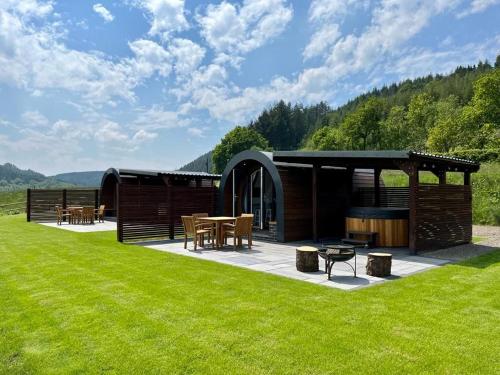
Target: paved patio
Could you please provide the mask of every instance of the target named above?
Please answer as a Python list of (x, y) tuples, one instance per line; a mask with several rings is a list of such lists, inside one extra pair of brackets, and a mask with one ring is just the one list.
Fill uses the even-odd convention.
[[(412, 256), (408, 254), (408, 249), (376, 249), (377, 252), (386, 251), (393, 254), (392, 269), (392, 275), (387, 278), (380, 278), (367, 275), (365, 269), (368, 250), (358, 250), (357, 261), (357, 277), (353, 278), (353, 273), (349, 266), (343, 263), (335, 263), (332, 272), (332, 277), (330, 281), (324, 272), (324, 262), (320, 257), (320, 272), (304, 273), (296, 270), (296, 246), (315, 245), (307, 242), (285, 244), (259, 241), (254, 241), (251, 251), (245, 246), (234, 251), (232, 246), (228, 246), (220, 250), (213, 250), (209, 244), (205, 249), (193, 250), (192, 241), (188, 242), (188, 249), (183, 249), (183, 241), (174, 240), (161, 242), (142, 244), (146, 247), (153, 249), (232, 265), (257, 271), (265, 272), (330, 287), (347, 290), (351, 290), (404, 277), (440, 266), (450, 261), (420, 256)], [(354, 259), (348, 263), (354, 264)]]
[(96, 220), (94, 224), (71, 224), (64, 222), (60, 225), (54, 222), (44, 223), (39, 223), (46, 226), (72, 231), (84, 233), (89, 232), (112, 231), (116, 231), (117, 227), (116, 222), (112, 221), (106, 221), (105, 219), (104, 223), (98, 223)]

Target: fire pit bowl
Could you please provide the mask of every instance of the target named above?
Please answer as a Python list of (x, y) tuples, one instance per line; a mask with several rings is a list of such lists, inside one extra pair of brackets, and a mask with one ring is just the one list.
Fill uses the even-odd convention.
[[(331, 270), (335, 262), (343, 262), (350, 266), (354, 273), (354, 277), (356, 277), (356, 251), (354, 246), (350, 245), (326, 245), (322, 248), (318, 249), (319, 256), (325, 260), (325, 271), (328, 275), (328, 279), (331, 280)], [(354, 268), (348, 261), (354, 258), (355, 262)]]

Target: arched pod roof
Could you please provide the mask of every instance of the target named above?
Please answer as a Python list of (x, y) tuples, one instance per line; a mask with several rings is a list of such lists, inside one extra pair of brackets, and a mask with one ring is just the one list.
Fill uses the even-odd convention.
[(231, 174), (234, 168), (238, 167), (242, 163), (249, 161), (257, 162), (267, 170), (273, 182), (276, 194), (276, 210), (277, 232), (277, 240), (283, 242), (284, 240), (284, 205), (282, 181), (277, 168), (272, 159), (274, 155), (270, 152), (265, 152), (259, 151), (247, 150), (239, 153), (232, 158), (228, 163), (222, 175), (220, 186), (219, 202), (218, 206), (221, 213), (223, 212), (224, 200), (224, 194), (227, 183), (231, 184)]
[(103, 187), (106, 180), (109, 176), (114, 176), (116, 179), (117, 183), (119, 183), (121, 182), (121, 178), (119, 173), (117, 169), (113, 168), (110, 168), (105, 171), (101, 180), (101, 191)]

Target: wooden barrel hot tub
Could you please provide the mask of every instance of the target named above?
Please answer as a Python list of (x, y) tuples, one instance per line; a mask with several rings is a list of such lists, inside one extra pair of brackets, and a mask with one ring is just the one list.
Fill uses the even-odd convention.
[(347, 211), (346, 222), (346, 231), (377, 232), (376, 242), (376, 246), (385, 247), (408, 247), (408, 225), (409, 209), (405, 208), (364, 207), (352, 207)]

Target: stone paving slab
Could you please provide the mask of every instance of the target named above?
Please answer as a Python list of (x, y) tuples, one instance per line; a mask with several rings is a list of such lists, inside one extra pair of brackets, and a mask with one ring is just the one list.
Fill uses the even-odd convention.
[(83, 233), (88, 232), (112, 231), (116, 231), (117, 227), (116, 222), (110, 221), (104, 221), (104, 223), (98, 223), (97, 221), (93, 224), (70, 224), (64, 221), (60, 226), (56, 223), (52, 222), (48, 223), (40, 223), (41, 225), (70, 231)]
[[(320, 257), (319, 262), (319, 272), (306, 273), (297, 271), (295, 265), (296, 247), (306, 245), (315, 245), (307, 242), (293, 243), (279, 243), (259, 241), (254, 240), (254, 246), (250, 250), (245, 246), (234, 251), (232, 246), (226, 247), (221, 250), (213, 250), (209, 244), (207, 249), (199, 248), (195, 252), (192, 247), (192, 242), (188, 242), (188, 249), (183, 249), (183, 242), (177, 241), (166, 241), (153, 244), (142, 244), (148, 248), (222, 263), (285, 277), (344, 290), (351, 290), (373, 285), (384, 282), (397, 279), (440, 266), (449, 262), (448, 260), (430, 258), (423, 256), (413, 256), (408, 254), (408, 249), (377, 249), (378, 252), (384, 251), (393, 254), (392, 275), (387, 278), (380, 278), (367, 275), (365, 270), (367, 255), (371, 250), (361, 249), (357, 251), (357, 277), (353, 278), (353, 272), (347, 264), (335, 263), (332, 272), (332, 279), (328, 280), (324, 270), (324, 262)], [(354, 258), (349, 263), (354, 266)]]

